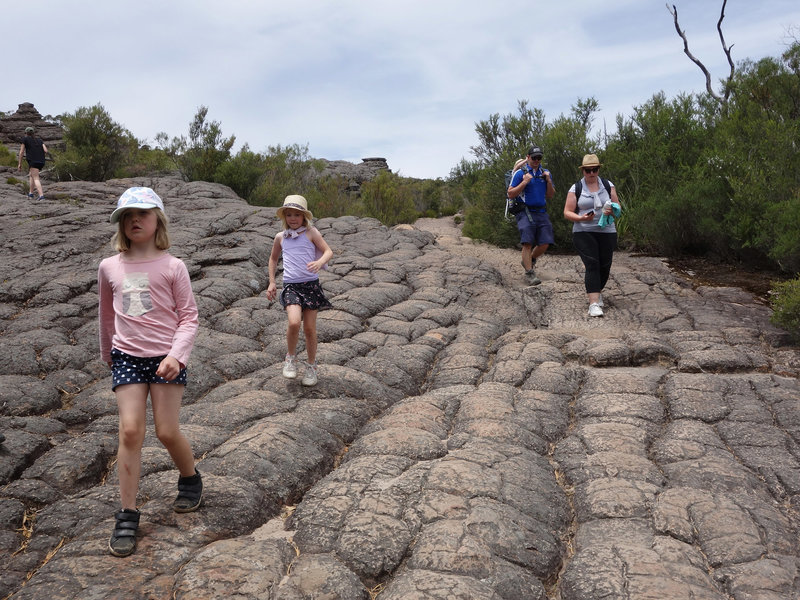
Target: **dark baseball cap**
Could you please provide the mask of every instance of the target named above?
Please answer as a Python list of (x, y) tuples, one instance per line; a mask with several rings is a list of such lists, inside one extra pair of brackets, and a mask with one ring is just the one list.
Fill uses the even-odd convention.
[(537, 146), (531, 146), (528, 152), (529, 157), (530, 156), (538, 156), (542, 157), (543, 153), (541, 149)]

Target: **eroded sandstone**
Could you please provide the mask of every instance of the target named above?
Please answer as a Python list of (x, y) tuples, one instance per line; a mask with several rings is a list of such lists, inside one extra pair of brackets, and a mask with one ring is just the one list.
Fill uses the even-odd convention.
[[(346, 217), (316, 222), (335, 254), (330, 269), (320, 276), (334, 309), (319, 314), (321, 381), (312, 389), (280, 377), (286, 326), (283, 311), (265, 298), (267, 256), (278, 225), (274, 208), (251, 207), (223, 186), (166, 178), (51, 185), (45, 202), (32, 202), (0, 179), (0, 427), (7, 438), (0, 448), (0, 597), (19, 599), (83, 598), (470, 599), (782, 599), (800, 596), (800, 384), (800, 352), (768, 322), (769, 310), (734, 288), (691, 288), (658, 259), (618, 254), (606, 293), (607, 317), (590, 321), (585, 315), (580, 261), (574, 256), (549, 254), (540, 262), (541, 287), (524, 288), (502, 261), (518, 264), (518, 254), (495, 250), (490, 261), (467, 240), (440, 237), (415, 228), (387, 229), (374, 220)], [(143, 515), (137, 552), (126, 560), (108, 555), (107, 542), (117, 504), (116, 409), (108, 368), (98, 359), (95, 278), (99, 260), (111, 254), (108, 216), (122, 190), (132, 185), (149, 185), (165, 199), (175, 253), (189, 268), (202, 319), (181, 416), (207, 486), (203, 509), (179, 516), (170, 509), (178, 472), (150, 428), (145, 441), (139, 501)]]

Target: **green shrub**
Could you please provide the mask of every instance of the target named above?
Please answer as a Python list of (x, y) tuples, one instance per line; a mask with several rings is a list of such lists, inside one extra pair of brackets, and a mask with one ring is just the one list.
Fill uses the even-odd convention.
[(264, 156), (251, 151), (246, 143), (236, 155), (223, 163), (216, 169), (215, 180), (230, 187), (240, 198), (250, 199), (264, 176)]
[(314, 186), (316, 181), (315, 172), (319, 173), (323, 167), (320, 161), (312, 159), (308, 154), (308, 145), (302, 145), (294, 144), (286, 146), (270, 146), (265, 154), (261, 155), (263, 172), (258, 185), (246, 199), (251, 204), (262, 206), (281, 206), (285, 197), (292, 194), (300, 194), (308, 197), (309, 192)]
[(411, 186), (402, 182), (400, 177), (387, 171), (383, 171), (372, 180), (364, 183), (361, 187), (361, 200), (363, 216), (376, 218), (385, 225), (390, 227), (402, 223), (413, 223), (417, 217)]
[(150, 175), (158, 173), (167, 173), (174, 170), (175, 166), (172, 160), (163, 149), (157, 148), (150, 148), (147, 144), (143, 144), (131, 153), (129, 163), (122, 166), (118, 169), (119, 177), (131, 178)]
[(0, 165), (12, 167), (16, 167), (18, 160), (18, 155), (13, 153), (4, 144), (0, 144)]
[(220, 123), (216, 121), (207, 122), (208, 107), (200, 106), (189, 126), (189, 134), (188, 138), (184, 136), (174, 137), (170, 142), (166, 133), (161, 132), (155, 137), (160, 146), (174, 162), (184, 179), (188, 181), (204, 181), (213, 182), (220, 166), (230, 159), (230, 151), (235, 141), (235, 135), (228, 138), (223, 137)]
[(773, 314), (771, 318), (772, 323), (788, 331), (796, 342), (800, 342), (800, 276), (798, 278), (781, 283), (777, 283), (773, 289), (774, 295), (772, 301)]
[(766, 221), (771, 235), (772, 243), (769, 252), (770, 257), (780, 266), (783, 271), (791, 273), (800, 273), (800, 189), (795, 196), (784, 202), (776, 203), (765, 210)]
[(356, 195), (347, 189), (348, 181), (338, 176), (328, 176), (318, 180), (316, 184), (306, 191), (305, 195), (310, 209), (316, 218), (333, 217), (338, 217), (346, 215), (358, 215), (362, 214), (361, 202)]
[(90, 107), (80, 107), (73, 113), (64, 115), (63, 119), (66, 150), (54, 155), (55, 164), (54, 169), (60, 180), (73, 180), (103, 181), (120, 174), (120, 170), (124, 165), (129, 164), (138, 147), (138, 143), (131, 133), (118, 123), (114, 122), (101, 104)]
[(505, 197), (502, 191), (504, 186), (504, 177), (500, 165), (493, 167), (480, 169), (462, 178), (462, 189), (465, 199), (463, 235), (473, 239), (482, 240), (501, 247), (513, 247), (517, 245), (519, 237), (515, 223), (504, 218)]

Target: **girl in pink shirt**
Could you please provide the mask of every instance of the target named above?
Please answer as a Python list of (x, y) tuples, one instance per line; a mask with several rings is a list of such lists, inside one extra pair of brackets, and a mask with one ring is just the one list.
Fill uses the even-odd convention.
[(269, 260), (269, 284), (266, 294), (271, 301), (277, 297), (276, 270), (279, 259), (283, 259), (283, 290), (280, 296), (281, 303), (285, 308), (288, 317), (287, 340), (288, 349), (283, 368), (283, 376), (292, 379), (297, 377), (296, 351), (301, 323), (305, 334), (307, 361), (301, 383), (306, 386), (316, 385), (318, 380), (316, 360), (317, 340), (316, 327), (317, 311), (332, 308), (330, 303), (324, 295), (318, 276), (319, 271), (325, 268), (333, 253), (319, 231), (311, 225), (312, 213), (308, 210), (306, 199), (299, 195), (286, 196), (283, 206), (275, 212), (282, 222), (284, 229), (275, 236)]
[(150, 396), (157, 437), (166, 448), (180, 472), (177, 496), (172, 507), (179, 513), (196, 511), (202, 500), (202, 480), (195, 467), (193, 452), (188, 441), (179, 428), (179, 412), (186, 379), (186, 367), (198, 327), (198, 314), (187, 269), (182, 261), (165, 252), (170, 245), (162, 200), (151, 188), (133, 187), (123, 193), (110, 219), (119, 228), (113, 239), (118, 254), (101, 262), (98, 273), (100, 351), (102, 358), (112, 368), (112, 388), (116, 395), (120, 417), (118, 458), (117, 463), (120, 483), (121, 509), (115, 516), (115, 526), (109, 542), (110, 552), (116, 556), (129, 556), (135, 549), (140, 513), (135, 506), (141, 469), (141, 453), (145, 435), (147, 396)]

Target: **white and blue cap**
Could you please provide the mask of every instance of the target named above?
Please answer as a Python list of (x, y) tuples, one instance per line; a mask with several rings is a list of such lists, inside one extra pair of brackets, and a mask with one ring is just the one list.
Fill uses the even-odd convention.
[(113, 223), (117, 223), (122, 215), (123, 211), (127, 209), (143, 209), (158, 208), (164, 211), (164, 206), (161, 199), (151, 188), (145, 187), (133, 187), (128, 189), (122, 194), (117, 203), (117, 208), (111, 213), (110, 220)]

